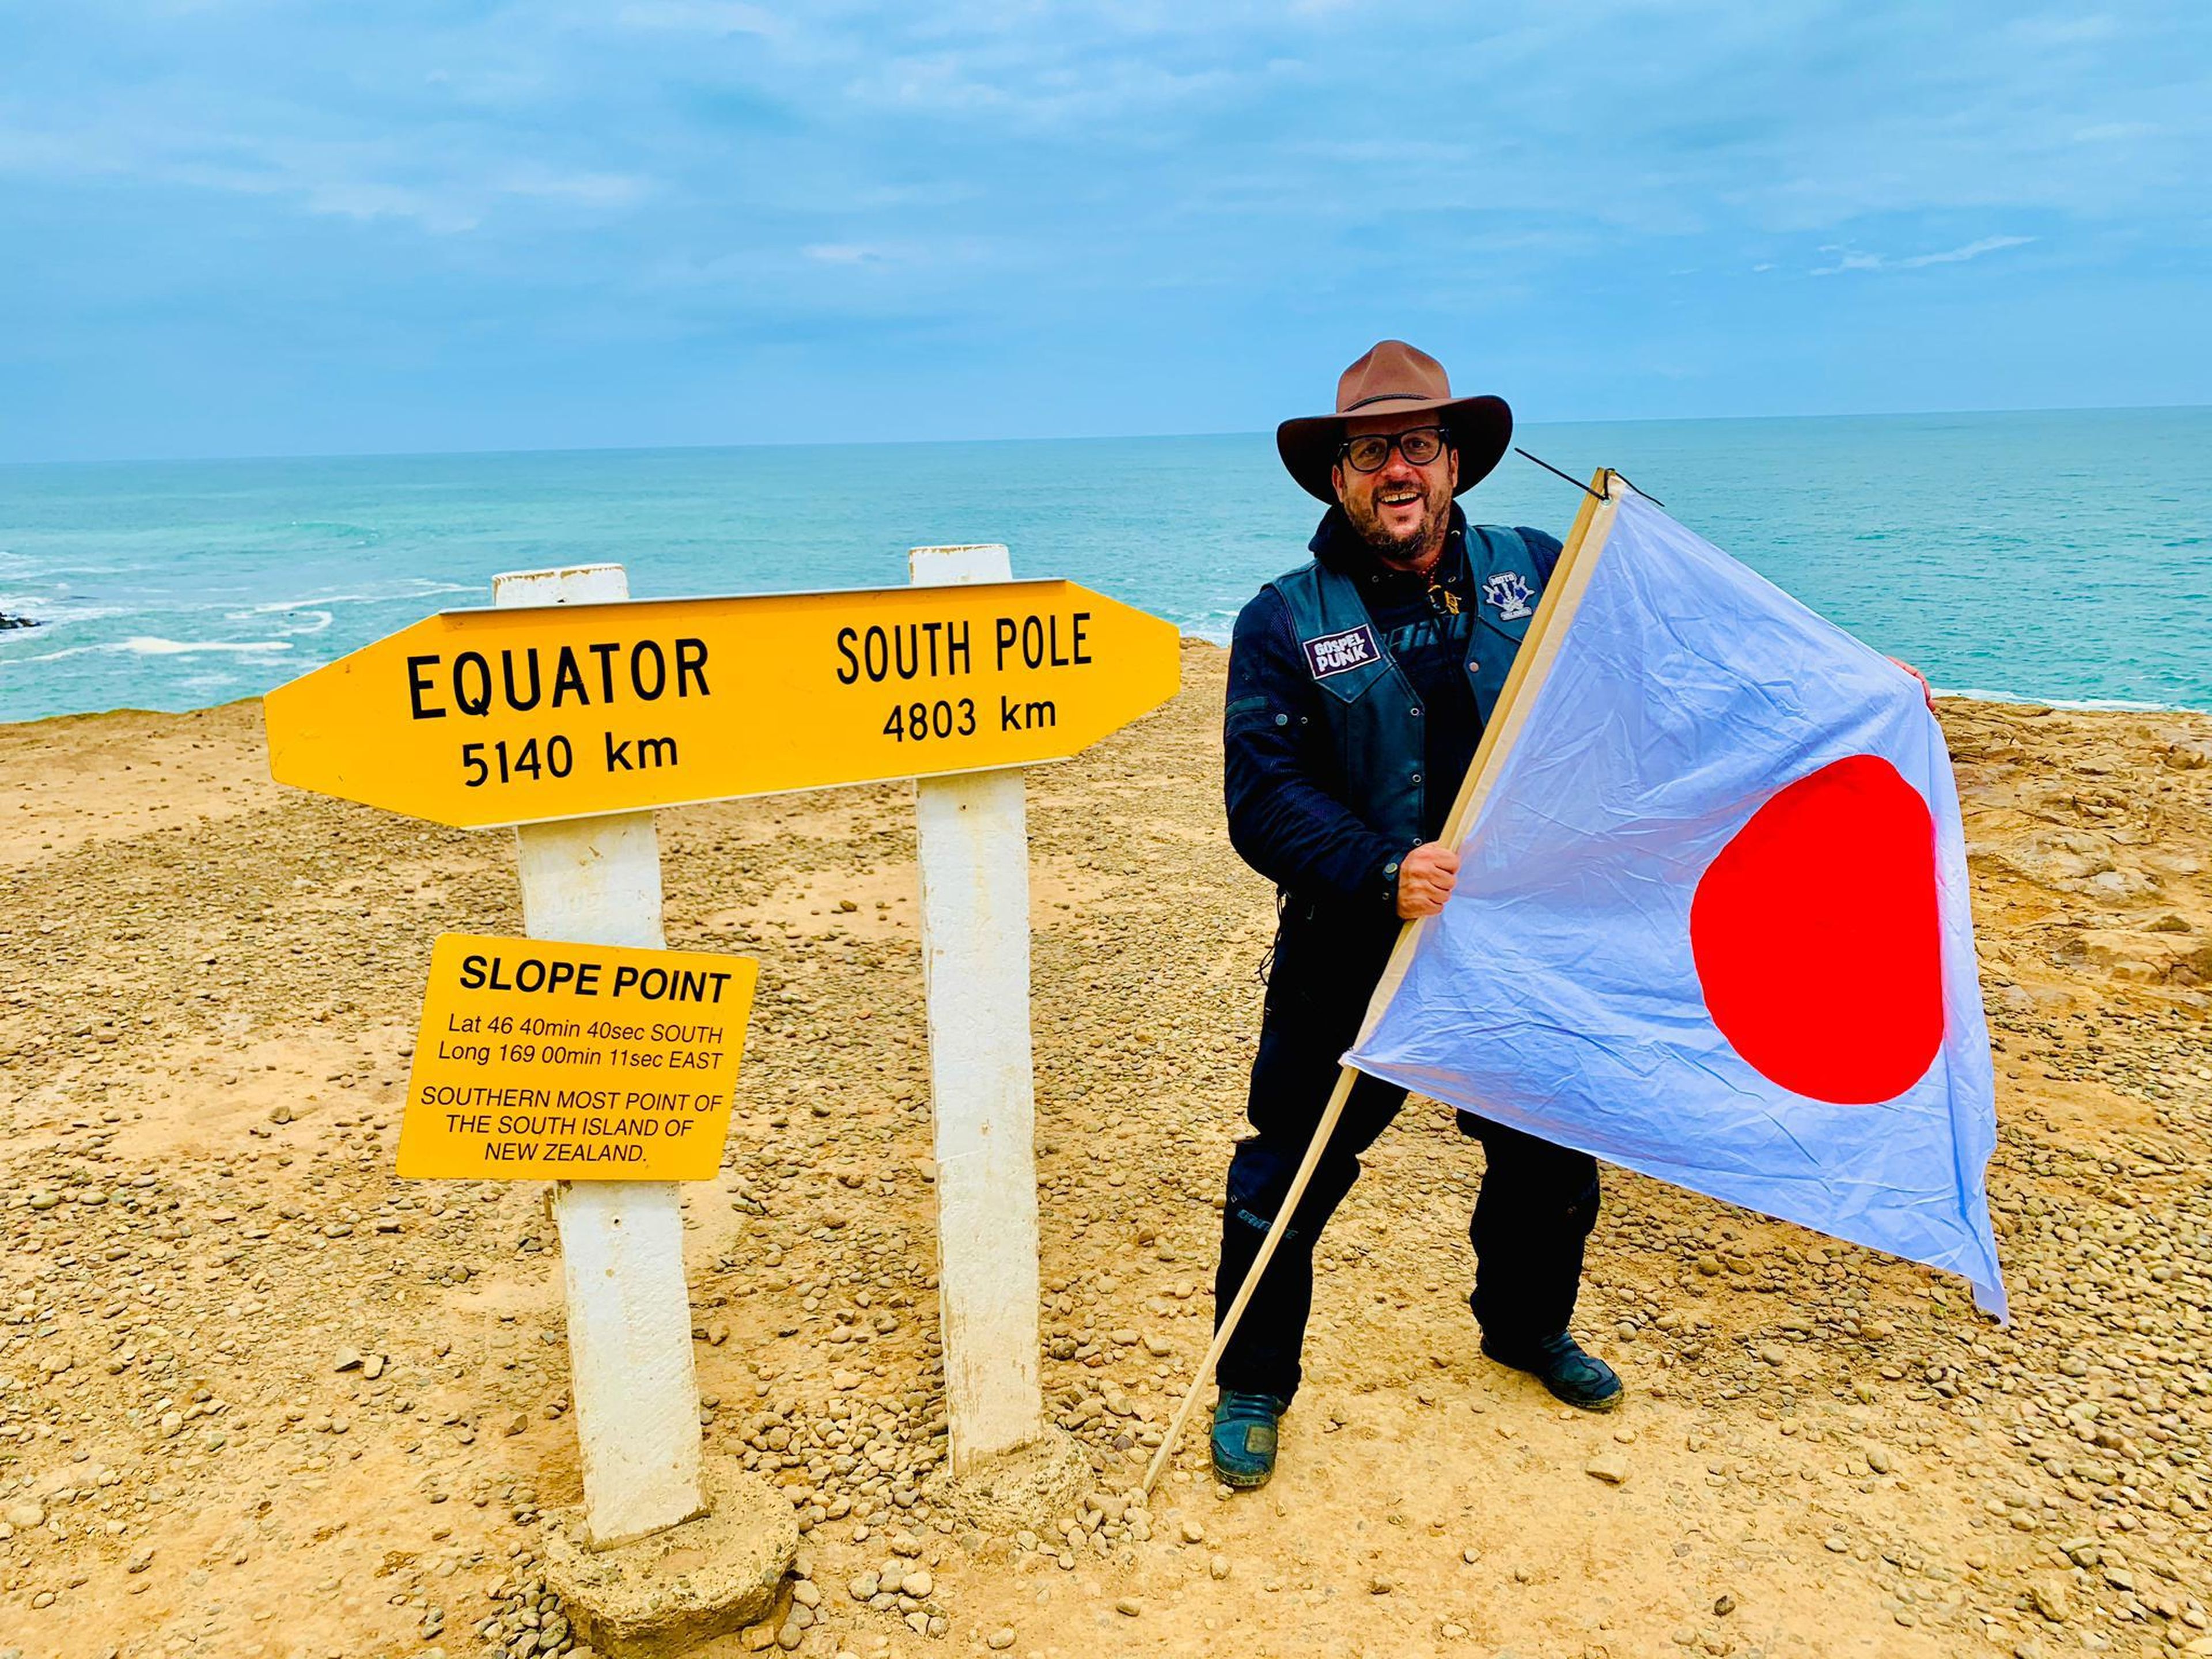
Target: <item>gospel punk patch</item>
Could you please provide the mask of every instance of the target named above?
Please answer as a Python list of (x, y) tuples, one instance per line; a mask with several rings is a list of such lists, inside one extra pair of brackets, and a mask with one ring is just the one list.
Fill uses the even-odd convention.
[(1363, 624), (1352, 629), (1302, 641), (1311, 674), (1317, 680), (1372, 663), (1381, 656), (1378, 641), (1370, 624)]

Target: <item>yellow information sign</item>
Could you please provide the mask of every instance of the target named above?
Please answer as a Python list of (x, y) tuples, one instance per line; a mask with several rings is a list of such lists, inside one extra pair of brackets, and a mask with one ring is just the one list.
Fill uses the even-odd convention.
[(758, 963), (746, 957), (465, 934), (442, 934), (435, 943), (398, 1144), (397, 1174), (404, 1178), (687, 1181), (713, 1179), (720, 1167)]
[(1062, 580), (455, 611), (427, 619), (270, 692), (264, 704), (272, 775), (279, 781), (459, 827), (529, 823), (762, 793), (1019, 765), (1066, 757), (1170, 699), (1179, 685), (1179, 641), (1174, 625)]

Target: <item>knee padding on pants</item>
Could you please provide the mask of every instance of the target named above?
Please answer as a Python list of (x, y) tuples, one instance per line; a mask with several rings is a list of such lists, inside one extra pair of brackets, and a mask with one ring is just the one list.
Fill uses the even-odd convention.
[[(1225, 1217), (1264, 1233), (1273, 1224), (1294, 1176), (1297, 1162), (1261, 1136), (1238, 1143), (1229, 1168), (1225, 1204)], [(1316, 1170), (1285, 1237), (1285, 1243), (1310, 1247), (1315, 1236), (1357, 1180), (1359, 1167), (1356, 1158), (1324, 1157)]]

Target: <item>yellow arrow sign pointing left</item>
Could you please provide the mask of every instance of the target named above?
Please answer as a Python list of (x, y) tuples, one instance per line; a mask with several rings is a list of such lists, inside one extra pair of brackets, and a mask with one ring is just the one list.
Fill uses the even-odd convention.
[(1025, 764), (1067, 757), (1170, 699), (1179, 686), (1179, 640), (1174, 625), (1063, 580), (458, 611), (431, 617), (271, 691), (264, 700), (272, 776), (282, 782), (459, 827), (538, 822), (740, 796)]

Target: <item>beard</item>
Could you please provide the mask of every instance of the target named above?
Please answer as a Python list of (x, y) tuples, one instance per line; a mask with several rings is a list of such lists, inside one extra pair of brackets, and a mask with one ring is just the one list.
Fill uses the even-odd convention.
[(1388, 558), (1414, 557), (1428, 548), (1436, 538), (1448, 512), (1449, 499), (1448, 483), (1439, 477), (1430, 484), (1420, 518), (1403, 534), (1392, 531), (1383, 521), (1374, 495), (1370, 493), (1358, 507), (1347, 502), (1342, 505), (1347, 522), (1372, 550)]

